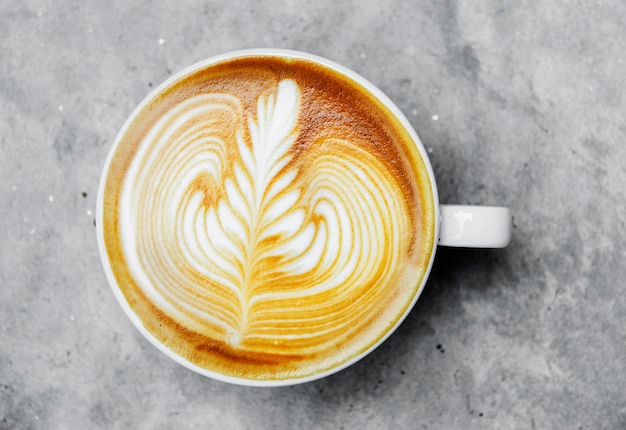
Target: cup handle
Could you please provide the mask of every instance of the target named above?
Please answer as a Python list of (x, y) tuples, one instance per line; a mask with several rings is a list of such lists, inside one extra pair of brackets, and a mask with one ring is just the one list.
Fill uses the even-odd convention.
[(457, 205), (440, 205), (440, 231), (438, 244), (444, 246), (474, 248), (504, 248), (509, 244), (512, 233), (512, 217), (509, 209), (504, 207)]

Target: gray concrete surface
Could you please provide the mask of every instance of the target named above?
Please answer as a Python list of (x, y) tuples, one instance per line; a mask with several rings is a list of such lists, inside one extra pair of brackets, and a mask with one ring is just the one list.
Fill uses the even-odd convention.
[[(514, 2), (480, 1), (243, 1), (115, 2), (67, 0), (3, 1), (0, 5), (0, 429), (171, 429), (194, 428), (245, 429), (337, 428), (350, 429), (625, 429), (626, 425), (626, 230), (624, 223), (626, 176), (626, 63), (626, 2), (547, 0)], [(430, 150), (443, 202), (508, 205), (514, 214), (514, 238), (509, 248), (499, 251), (440, 250), (425, 293), (405, 323), (382, 347), (350, 369), (318, 382), (281, 389), (242, 388), (205, 379), (175, 364), (144, 340), (120, 309), (106, 281), (97, 252), (94, 222), (96, 191), (101, 168), (113, 138), (134, 106), (168, 75), (206, 57), (229, 50), (264, 46), (291, 48), (322, 55), (350, 67), (380, 86), (404, 111)]]

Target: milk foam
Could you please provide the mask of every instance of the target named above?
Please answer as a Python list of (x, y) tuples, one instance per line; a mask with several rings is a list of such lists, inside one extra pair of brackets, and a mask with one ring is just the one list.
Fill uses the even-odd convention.
[[(321, 355), (320, 367), (331, 365), (339, 344), (352, 345), (338, 356), (340, 360), (357, 353), (369, 340), (343, 341), (359, 333), (365, 323), (379, 325), (372, 331), (381, 333), (396, 318), (400, 303), (383, 319), (381, 307), (403, 294), (403, 288), (414, 288), (413, 268), (417, 257), (410, 257), (415, 241), (411, 205), (399, 189), (397, 174), (361, 143), (352, 141), (352, 135), (327, 132), (302, 139), (302, 92), (295, 79), (283, 79), (257, 95), (254, 109), (246, 108), (244, 100), (232, 94), (216, 92), (196, 94), (170, 106), (142, 137), (125, 173), (118, 204), (121, 247), (130, 275), (144, 296), (179, 327), (230, 348), (231, 353), (302, 357)], [(302, 155), (297, 142), (315, 156)]]

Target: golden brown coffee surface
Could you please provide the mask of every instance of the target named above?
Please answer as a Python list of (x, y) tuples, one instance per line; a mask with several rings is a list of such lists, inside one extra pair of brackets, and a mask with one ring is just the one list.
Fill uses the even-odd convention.
[(112, 273), (125, 300), (148, 332), (167, 348), (192, 363), (213, 372), (247, 379), (274, 380), (304, 377), (338, 366), (373, 346), (404, 315), (421, 284), (434, 246), (434, 203), (428, 172), (409, 134), (387, 108), (353, 80), (308, 60), (253, 55), (210, 65), (179, 79), (147, 103), (122, 133), (111, 158), (103, 196), (103, 238)]

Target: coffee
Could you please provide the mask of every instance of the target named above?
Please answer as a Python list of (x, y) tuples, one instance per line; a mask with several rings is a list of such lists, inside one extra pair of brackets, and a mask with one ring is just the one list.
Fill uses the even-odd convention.
[(343, 365), (377, 344), (407, 312), (425, 276), (435, 241), (435, 204), (428, 171), (410, 133), (383, 103), (352, 78), (311, 60), (270, 55), (247, 55), (201, 66), (159, 89), (135, 114), (117, 138), (104, 179), (101, 229), (105, 253), (119, 292), (146, 331), (171, 352), (205, 371), (244, 379), (266, 381), (303, 378)]

